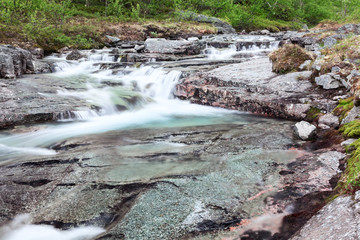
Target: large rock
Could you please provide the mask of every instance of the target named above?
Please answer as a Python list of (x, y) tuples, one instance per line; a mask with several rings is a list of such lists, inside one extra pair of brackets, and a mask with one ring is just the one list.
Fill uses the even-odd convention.
[(150, 38), (145, 41), (145, 52), (152, 53), (173, 54), (180, 54), (193, 55), (200, 54), (200, 51), (205, 48), (205, 44), (202, 43), (198, 41), (176, 40), (168, 40), (160, 38)]
[(189, 100), (195, 103), (251, 112), (264, 115), (282, 118), (301, 120), (305, 118), (310, 106), (316, 107), (325, 111), (329, 111), (329, 106), (334, 107), (337, 105), (337, 101), (323, 98), (323, 89), (318, 89), (314, 90), (310, 81), (311, 71), (297, 72), (282, 75), (278, 75), (272, 72), (272, 66), (268, 58), (259, 58), (257, 59), (237, 64), (233, 64), (217, 68), (213, 70), (184, 79), (182, 83), (178, 84), (175, 94), (180, 98)]
[(66, 57), (67, 60), (78, 60), (85, 57), (85, 56), (80, 53), (81, 52), (77, 50), (73, 50), (73, 51), (69, 53)]
[(185, 20), (189, 20), (201, 23), (209, 23), (213, 25), (213, 26), (217, 28), (217, 32), (221, 34), (227, 34), (236, 33), (236, 30), (229, 24), (217, 18), (194, 13), (195, 12), (185, 11), (187, 12), (182, 11), (178, 13), (182, 16), (179, 16)]
[(326, 37), (323, 41), (325, 49), (326, 48), (330, 48), (334, 46), (337, 42), (337, 40), (335, 38), (330, 36), (331, 37)]
[(341, 196), (336, 199), (327, 205), (322, 209), (313, 217), (306, 223), (304, 227), (294, 235), (291, 239), (292, 240), (314, 239), (319, 240), (336, 240), (340, 239), (353, 240), (360, 239), (357, 231), (359, 227), (359, 212), (355, 212), (356, 205), (360, 204), (358, 203), (354, 204), (357, 200), (354, 201), (351, 196)]
[(339, 126), (339, 119), (338, 117), (333, 115), (334, 114), (328, 113), (330, 114), (326, 114), (320, 117), (318, 123), (319, 121), (319, 126), (321, 125), (322, 128), (328, 128), (332, 127), (335, 128)]
[(301, 139), (307, 141), (305, 140), (310, 140), (314, 138), (316, 134), (316, 127), (313, 125), (305, 121), (301, 121), (301, 122), (295, 124), (295, 126), (294, 130), (296, 135)]
[(325, 89), (336, 89), (342, 86), (342, 85), (339, 81), (339, 80), (334, 78), (334, 77), (329, 74), (325, 74), (315, 78), (315, 81), (317, 85), (321, 86)]
[(32, 61), (32, 56), (30, 52), (26, 50), (20, 48), (16, 48), (9, 45), (0, 45), (0, 78), (14, 78), (25, 73), (34, 73), (34, 65)]

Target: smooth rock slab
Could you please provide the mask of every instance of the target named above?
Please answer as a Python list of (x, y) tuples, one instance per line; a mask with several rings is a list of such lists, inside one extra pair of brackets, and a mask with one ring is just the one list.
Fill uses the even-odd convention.
[(300, 123), (295, 124), (295, 128), (294, 130), (296, 135), (301, 139), (307, 141), (305, 140), (310, 140), (315, 137), (316, 133), (316, 127), (313, 125), (305, 121), (298, 122)]
[(205, 48), (205, 44), (202, 43), (198, 41), (178, 40), (168, 40), (161, 38), (150, 38), (145, 41), (145, 47), (144, 51), (150, 53), (174, 54), (184, 54), (193, 55), (200, 54), (200, 51)]
[(328, 113), (330, 114), (326, 114), (320, 117), (318, 123), (321, 124), (322, 124), (329, 127), (335, 128), (339, 126), (339, 119), (338, 117), (333, 115), (334, 114)]

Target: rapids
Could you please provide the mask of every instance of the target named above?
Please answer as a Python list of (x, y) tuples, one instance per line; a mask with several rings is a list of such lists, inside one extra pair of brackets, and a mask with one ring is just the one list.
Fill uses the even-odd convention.
[[(56, 72), (49, 75), (54, 78), (77, 83), (82, 86), (77, 89), (59, 89), (55, 95), (69, 98), (84, 99), (88, 104), (88, 108), (75, 110), (62, 115), (57, 123), (35, 125), (33, 130), (22, 133), (0, 132), (0, 166), (59, 154), (59, 149), (53, 147), (72, 139), (92, 138), (97, 135), (101, 136), (114, 135), (131, 137), (133, 132), (138, 134), (142, 132), (154, 135), (158, 132), (184, 131), (188, 129), (204, 128), (204, 134), (213, 129), (221, 131), (228, 131), (229, 139), (238, 139), (243, 134), (249, 138), (274, 126), (288, 128), (288, 123), (280, 123), (275, 120), (265, 119), (240, 112), (193, 104), (173, 98), (173, 92), (176, 85), (184, 75), (184, 71), (167, 69), (167, 63), (155, 62), (138, 66), (123, 66), (119, 71), (103, 68), (101, 64), (120, 62), (111, 54), (111, 50), (82, 51), (86, 57), (77, 61), (66, 61), (66, 54), (48, 56), (47, 60), (54, 62)], [(296, 154), (280, 149), (262, 149), (246, 152), (248, 147), (244, 147), (243, 154), (238, 158), (229, 151), (220, 159), (209, 157), (199, 157), (201, 164), (195, 163), (196, 159), (190, 159), (187, 166), (171, 158), (162, 163), (150, 162), (143, 170), (129, 161), (129, 169), (126, 171), (126, 165), (117, 166), (112, 169), (112, 174), (125, 183), (144, 181), (158, 177), (186, 174), (194, 171), (199, 173), (198, 177), (209, 187), (213, 180), (222, 186), (240, 181), (236, 171), (241, 172), (243, 168), (236, 164), (237, 170), (216, 170), (215, 166), (224, 169), (224, 158), (228, 154), (231, 162), (246, 162), (252, 159), (265, 159), (268, 155), (282, 162), (291, 160)], [(58, 239), (89, 239), (101, 233), (101, 229), (94, 227), (77, 228), (63, 232), (48, 226), (25, 224), (13, 228), (14, 222), (0, 229), (4, 235), (3, 240)], [(144, 154), (152, 154), (156, 152), (185, 152), (196, 148), (190, 144), (198, 144), (207, 139), (196, 139), (192, 142), (170, 141), (178, 135), (174, 134), (170, 140), (151, 143), (144, 139), (142, 144), (131, 144), (119, 147), (119, 156), (134, 157)], [(249, 57), (262, 56), (278, 45), (273, 40), (269, 47), (252, 45), (238, 49), (234, 44), (225, 49), (207, 48), (204, 52), (209, 60), (224, 60), (234, 58), (238, 55)], [(185, 216), (180, 221), (188, 233), (195, 230), (194, 226), (203, 220), (214, 216), (214, 210), (203, 210), (209, 206), (203, 203), (210, 200), (199, 195), (199, 200), (194, 201), (194, 210), (188, 204)], [(143, 239), (145, 232), (129, 231), (133, 223), (138, 224), (137, 213), (142, 206), (140, 201), (127, 216), (121, 226), (130, 235), (129, 239)], [(226, 193), (217, 192), (221, 195), (219, 202), (233, 206), (235, 190), (225, 187)], [(269, 184), (259, 176), (244, 172), (241, 177), (242, 181), (255, 188), (248, 179), (256, 179), (257, 187)], [(158, 194), (155, 190), (151, 190), (138, 199), (145, 203), (152, 200), (152, 195)], [(150, 238), (164, 236), (164, 239), (170, 239), (172, 234), (156, 235), (156, 231), (164, 231), (154, 229), (145, 234)], [(229, 128), (243, 128), (242, 133), (232, 137)], [(284, 145), (292, 143), (288, 138), (279, 141)], [(245, 189), (240, 191), (245, 196), (254, 191)], [(196, 188), (186, 191), (196, 195)], [(45, 96), (52, 93), (39, 93)], [(233, 174), (235, 181), (228, 174)], [(206, 61), (199, 58), (197, 61)], [(255, 209), (259, 208), (248, 204)], [(114, 178), (110, 176), (103, 179)], [(103, 228), (108, 226), (98, 225)]]

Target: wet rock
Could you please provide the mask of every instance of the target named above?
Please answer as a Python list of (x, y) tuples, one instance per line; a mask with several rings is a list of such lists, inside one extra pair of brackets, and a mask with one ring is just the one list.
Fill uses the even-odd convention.
[(334, 114), (328, 113), (330, 114), (326, 114), (320, 117), (318, 123), (325, 126), (325, 128), (337, 128), (339, 125), (339, 119), (338, 117), (333, 115)]
[(331, 37), (326, 37), (323, 41), (325, 49), (326, 48), (332, 48), (337, 42), (337, 40), (335, 38)]
[(13, 126), (34, 123), (38, 123), (50, 121), (54, 121), (60, 119), (61, 115), (66, 115), (67, 113), (81, 109), (88, 109), (88, 104), (84, 101), (76, 98), (56, 96), (57, 90), (67, 88), (75, 89), (80, 87), (59, 79), (55, 79), (46, 75), (24, 75), (21, 79), (21, 81), (15, 81), (11, 84), (5, 80), (0, 81), (1, 86), (0, 89), (0, 129), (8, 128)]
[(189, 11), (180, 11), (179, 13), (181, 18), (185, 20), (189, 20), (201, 23), (209, 23), (213, 25), (213, 26), (217, 28), (217, 32), (220, 34), (227, 34), (236, 33), (235, 29), (229, 24), (217, 18), (213, 17), (211, 17), (199, 14)]
[(315, 78), (315, 81), (317, 85), (321, 86), (325, 89), (336, 89), (342, 86), (342, 84), (336, 79), (330, 75), (328, 74), (324, 75), (322, 75), (318, 77)]
[(69, 53), (66, 57), (67, 60), (78, 60), (85, 57), (85, 56), (81, 54), (81, 52), (77, 50), (73, 50), (73, 51)]
[(34, 58), (35, 57), (36, 59), (40, 59), (44, 58), (44, 50), (41, 48), (34, 48), (30, 50), (30, 51)]
[(322, 209), (313, 217), (312, 217), (304, 227), (291, 238), (291, 240), (313, 239), (322, 240), (328, 240), (347, 239), (352, 240), (358, 239), (357, 231), (358, 227), (359, 215), (354, 212), (354, 206), (353, 208), (354, 201), (351, 196), (340, 196), (327, 205)]
[[(291, 73), (283, 75), (277, 75), (271, 71), (271, 64), (267, 58), (262, 58), (238, 64), (234, 64), (218, 68), (204, 73), (200, 75), (190, 77), (178, 85), (175, 94), (180, 98), (188, 99), (195, 103), (252, 112), (265, 115), (290, 119), (304, 119), (310, 106), (315, 105), (322, 109), (332, 107), (338, 103), (332, 100), (321, 102), (322, 97), (322, 93), (315, 93), (309, 79), (312, 73), (311, 71), (299, 72)], [(307, 94), (311, 95), (312, 100), (303, 101), (303, 96)]]
[(200, 54), (200, 51), (205, 48), (205, 44), (203, 44), (197, 41), (177, 40), (169, 40), (158, 38), (154, 38), (150, 39), (145, 40), (145, 47), (144, 51), (150, 53), (172, 54), (182, 54), (193, 55)]
[(37, 60), (36, 60), (32, 63), (34, 63), (34, 72), (37, 73), (49, 73), (53, 72), (53, 68), (52, 64), (45, 61)]
[(34, 65), (32, 61), (32, 56), (30, 52), (26, 50), (8, 45), (0, 45), (0, 78), (14, 78), (17, 76), (27, 73), (34, 73)]
[(311, 37), (290, 37), (290, 41), (293, 45), (294, 44), (298, 45), (304, 48), (308, 45), (312, 45), (316, 44), (317, 40), (315, 38)]
[(305, 121), (298, 122), (300, 123), (295, 124), (295, 126), (294, 130), (296, 135), (301, 139), (306, 141), (309, 140), (313, 139), (316, 135), (316, 127), (313, 125)]

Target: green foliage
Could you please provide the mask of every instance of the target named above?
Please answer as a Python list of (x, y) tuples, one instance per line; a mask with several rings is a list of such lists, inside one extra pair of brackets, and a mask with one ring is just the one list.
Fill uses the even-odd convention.
[(353, 103), (354, 97), (350, 97), (350, 98), (339, 100), (339, 104), (338, 105), (333, 111), (334, 115), (339, 116), (340, 116), (340, 121), (341, 121), (345, 118), (347, 114), (354, 106), (354, 101)]

